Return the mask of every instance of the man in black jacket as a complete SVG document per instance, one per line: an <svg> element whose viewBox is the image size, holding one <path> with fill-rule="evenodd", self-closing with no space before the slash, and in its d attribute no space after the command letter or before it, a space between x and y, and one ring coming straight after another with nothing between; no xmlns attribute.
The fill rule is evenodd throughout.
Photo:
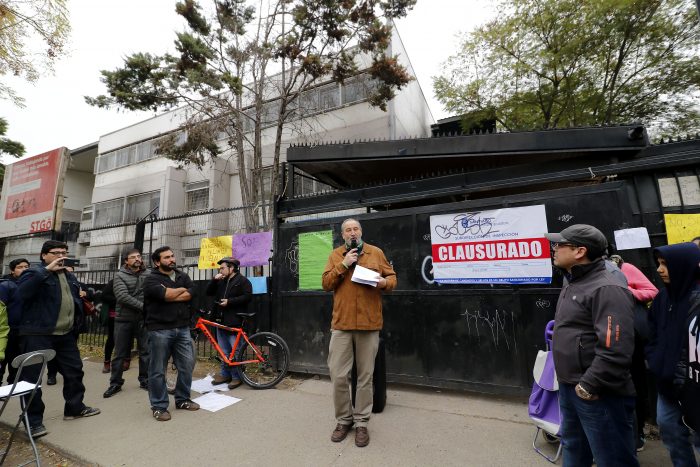
<svg viewBox="0 0 700 467"><path fill-rule="evenodd" d="M172 419L168 409L168 397L165 374L167 363L171 355L177 371L177 381L175 389L175 404L177 409L190 410L198 410L200 405L190 400L190 391L194 366L194 350L190 332L190 320L191 316L190 303L194 295L194 284L188 275L176 269L176 262L174 253L170 247L164 246L155 250L152 255L154 268L144 281L144 297L145 319L148 335L150 358L148 376L148 391L153 417L160 422Z"/></svg>
<svg viewBox="0 0 700 467"><path fill-rule="evenodd" d="M57 352L54 359L58 370L64 377L64 419L69 420L92 416L100 413L99 409L86 406L83 402L85 387L83 383L83 367L77 343L78 333L83 321L83 307L79 296L80 287L74 275L63 266L63 261L68 252L66 243L50 240L43 244L40 255L41 264L27 269L20 277L18 283L19 294L23 302L23 308L19 326L22 353L51 348ZM49 433L43 425L44 405L40 388L27 411L32 434L35 438ZM33 365L23 369L23 379L33 383L37 382L41 366Z"/></svg>
<svg viewBox="0 0 700 467"><path fill-rule="evenodd" d="M633 303L632 294L607 271L602 257L609 246L605 237L596 227L578 223L565 229L560 233L544 234L553 244L554 266L563 269L568 281L561 291L557 304L552 350L558 380L564 465L591 465L594 457L598 467L615 466L637 466L634 435L635 394L630 372L634 344Z"/></svg>
<svg viewBox="0 0 700 467"><path fill-rule="evenodd" d="M237 327L241 326L241 320L237 313L246 313L252 297L252 285L246 277L240 274L240 262L232 257L226 257L217 262L220 266L219 271L210 282L207 287L206 294L215 296L214 312L222 317L222 325L230 327ZM237 367L230 367L222 361L221 374L214 378L212 384L219 384L228 383L229 390L238 387L241 383ZM217 328L217 342L225 354L229 357L237 335Z"/></svg>
<svg viewBox="0 0 700 467"><path fill-rule="evenodd" d="M111 363L111 371L110 384L103 397L108 398L119 392L124 382L123 375L124 363L130 359L130 354L134 338L136 339L139 357L139 384L142 389L147 389L149 357L148 346L148 337L144 322L143 305L143 283L148 272L144 268L140 251L136 249L132 249L127 252L124 265L117 273L113 282L113 289L116 301L116 313L114 327L114 336L115 346L114 357Z"/></svg>

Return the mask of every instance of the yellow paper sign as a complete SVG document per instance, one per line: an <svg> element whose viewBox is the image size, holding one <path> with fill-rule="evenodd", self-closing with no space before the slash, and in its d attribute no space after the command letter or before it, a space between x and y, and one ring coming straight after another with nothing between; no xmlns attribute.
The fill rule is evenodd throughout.
<svg viewBox="0 0 700 467"><path fill-rule="evenodd" d="M666 228L668 244L674 244L691 241L694 238L700 236L700 214L665 214L664 217Z"/></svg>
<svg viewBox="0 0 700 467"><path fill-rule="evenodd" d="M198 269L214 269L218 268L218 261L225 257L230 257L232 254L232 235L209 238L202 238L200 245L200 254L198 264Z"/></svg>

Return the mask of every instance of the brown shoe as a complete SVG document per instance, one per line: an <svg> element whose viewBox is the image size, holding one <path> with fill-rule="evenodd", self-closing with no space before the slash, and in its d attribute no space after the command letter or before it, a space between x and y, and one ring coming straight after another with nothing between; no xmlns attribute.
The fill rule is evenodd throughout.
<svg viewBox="0 0 700 467"><path fill-rule="evenodd" d="M332 442L340 442L344 440L351 429L352 425L346 425L338 423L332 434L331 439Z"/></svg>
<svg viewBox="0 0 700 467"><path fill-rule="evenodd" d="M111 372L111 364L108 360L108 362L104 362L103 366L102 373L106 374Z"/></svg>
<svg viewBox="0 0 700 467"><path fill-rule="evenodd" d="M367 427L357 427L355 437L355 443L357 447L364 447L368 445L370 440L368 432Z"/></svg>
<svg viewBox="0 0 700 467"><path fill-rule="evenodd" d="M220 374L215 376L214 377L211 383L213 385L218 385L231 382L232 380L231 376L227 376L221 375Z"/></svg>

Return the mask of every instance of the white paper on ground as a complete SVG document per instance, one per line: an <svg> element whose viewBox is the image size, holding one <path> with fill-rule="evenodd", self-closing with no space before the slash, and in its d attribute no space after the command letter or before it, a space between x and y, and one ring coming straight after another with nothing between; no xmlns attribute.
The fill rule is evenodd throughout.
<svg viewBox="0 0 700 467"><path fill-rule="evenodd" d="M215 392L210 392L192 400L200 405L200 408L211 412L215 412L241 401L241 399L225 395Z"/></svg>
<svg viewBox="0 0 700 467"><path fill-rule="evenodd" d="M356 264L353 275L351 279L354 282L370 285L376 287L379 280L381 276L377 272L367 268L357 265Z"/></svg>
<svg viewBox="0 0 700 467"><path fill-rule="evenodd" d="M207 375L205 378L197 380L192 381L191 389L201 394L203 394L215 391L227 391L228 387L226 383L224 383L217 385L212 385L213 378L211 375Z"/></svg>
<svg viewBox="0 0 700 467"><path fill-rule="evenodd" d="M14 393L16 394L30 391L34 388L35 384L24 381L19 381L16 386ZM10 392L12 388L12 384L7 384L7 385L0 387L0 397L6 397Z"/></svg>

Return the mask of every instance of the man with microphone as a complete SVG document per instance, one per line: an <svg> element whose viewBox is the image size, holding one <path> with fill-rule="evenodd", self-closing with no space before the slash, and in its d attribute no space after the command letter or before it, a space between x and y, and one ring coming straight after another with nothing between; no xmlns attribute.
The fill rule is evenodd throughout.
<svg viewBox="0 0 700 467"><path fill-rule="evenodd" d="M333 386L333 400L337 425L331 436L333 442L342 442L354 424L356 431L355 446L362 447L369 445L368 423L372 409L373 397L372 379L375 359L379 343L379 332L383 327L382 304L382 292L394 289L397 283L395 272L381 249L363 242L361 225L357 220L350 218L341 223L341 234L345 244L331 251L322 278L323 290L333 291L334 299L328 360L330 375ZM371 284L354 282L352 277L357 265L376 272L376 283ZM352 408L350 390L350 376L354 360L357 370L357 386L355 404Z"/></svg>

